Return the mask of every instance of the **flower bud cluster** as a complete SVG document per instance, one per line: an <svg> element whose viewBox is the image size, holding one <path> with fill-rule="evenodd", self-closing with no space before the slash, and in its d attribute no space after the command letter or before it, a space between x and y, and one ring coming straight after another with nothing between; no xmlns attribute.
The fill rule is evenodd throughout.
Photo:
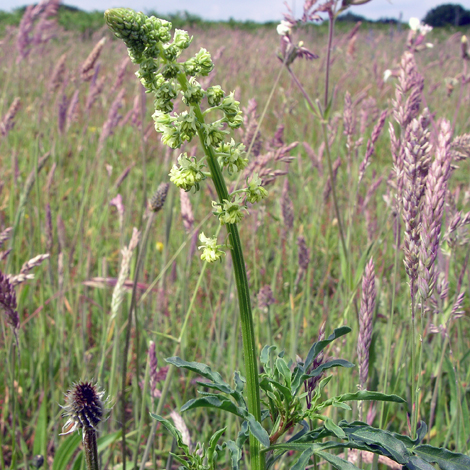
<svg viewBox="0 0 470 470"><path fill-rule="evenodd" d="M210 237L206 237L202 231L199 236L199 240L203 244L197 248L203 250L201 255L201 259L210 263L214 262L221 258L221 256L225 255L225 252L220 249L223 248L229 248L224 245L218 245L216 236L212 238Z"/></svg>
<svg viewBox="0 0 470 470"><path fill-rule="evenodd" d="M171 181L178 187L186 191L190 191L194 187L196 191L199 189L199 183L209 175L201 170L206 166L201 162L197 161L195 156L190 157L189 158L185 152L178 157L178 165L174 165L171 170L169 175Z"/></svg>

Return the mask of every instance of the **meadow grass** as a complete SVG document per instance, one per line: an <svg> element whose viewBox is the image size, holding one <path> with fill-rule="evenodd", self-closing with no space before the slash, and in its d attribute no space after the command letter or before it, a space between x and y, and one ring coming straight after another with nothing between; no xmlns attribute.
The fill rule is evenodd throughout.
<svg viewBox="0 0 470 470"><path fill-rule="evenodd" d="M170 414L195 395L194 376L177 371L167 383L166 402L157 400L163 383L155 385L154 397L144 388L149 340L154 342L159 369L166 366L163 358L177 354L186 359L208 363L228 380L243 364L234 279L228 261L205 268L197 253L199 231L214 233L218 224L208 213L214 190L208 186L190 197L194 223L183 226L179 190L171 186L164 206L148 226L148 244L136 246L121 304L112 309L113 290L122 266L121 250L128 245L135 227L143 234L148 221L147 200L167 176L178 154L163 145L152 124L153 104L134 77L135 65L122 65L128 53L104 28L87 41L73 33L58 30L54 39L26 46L32 50L23 59L16 47L16 34L5 35L0 50L0 117L3 121L16 96L22 102L10 128L0 136L0 232L11 226L14 232L1 248L12 250L0 266L5 274L19 274L24 263L43 252L51 256L31 271L36 275L16 287L19 317L18 346L6 320L2 323L0 401L0 468L30 468L33 455L43 454L46 468L54 468L54 457L67 438L59 436L63 421L59 405L73 382L93 379L118 403L123 379L126 385L127 461L141 463L152 423L148 411ZM336 216L328 186L328 173L320 123L313 118L288 72L283 70L270 102L268 98L282 64L276 56L280 40L275 30L240 30L187 28L194 37L191 54L205 46L215 57L216 70L209 79L234 93L243 106L256 99L257 109L247 115L256 121L269 105L260 126L262 156L282 145L274 135L282 124L284 144L299 143L290 152L292 162L269 162L268 167L284 171L269 186L269 199L252 209L241 227L259 349L273 342L292 356L305 356L323 324L327 333L344 323L354 331L326 353L356 362L362 275L367 261L374 258L377 290L367 388L397 394L408 400L408 406L393 404L362 410L376 416L372 422L399 433L410 433L408 419L415 380L419 380L419 417L428 422L432 412L435 420L425 442L468 454L470 359L468 299L462 300L463 317L450 324L448 336L429 333L430 323L445 325L459 292L469 291L468 245L462 232L455 244L443 243L438 259L449 293L437 302L438 314L426 314L423 325L421 369L412 376L409 282L403 266L403 234L397 234L391 155L388 131L397 78L382 81L386 68L398 71L408 32L388 29L359 29L353 48L347 32L339 32L333 39L330 92L333 99L327 133L333 161L339 159L335 184L348 252L341 250ZM437 119L446 118L455 124L454 137L466 133L470 126L468 84L459 84L459 73L469 73L460 55L460 33L433 32L428 36L434 47L415 54L417 67L425 80L423 103L433 115L433 142L437 136ZM291 68L313 100L323 99L326 31L310 28L298 34L308 48L320 56L315 62L297 60ZM227 425L227 437L236 438L237 421L203 409L183 414L193 441L208 439L213 430ZM453 173L446 199L446 229L455 211L469 212L468 159L463 159ZM100 435L111 436L102 453L103 468L121 468L120 431L123 418L115 406ZM382 110L390 111L361 184L356 177L371 133ZM149 444L148 461L156 468L164 468L172 440L158 429ZM357 369L337 372L327 388L328 396L356 390L361 378ZM350 92L355 123L349 151L343 131L345 93ZM102 36L107 39L88 77L82 77L81 67ZM135 319L129 329L129 313L138 255L142 258L136 292ZM299 251L298 236L304 237L310 260L300 274ZM331 418L352 420L359 417L358 408L346 413L333 408ZM122 356L126 333L130 333L127 373L123 378ZM271 288L275 303L262 303L258 294L265 285ZM287 198L292 202L291 223L286 218ZM123 213L111 201L120 193ZM283 458L276 468L289 468L289 457ZM54 75L59 59L65 54L63 67ZM37 165L45 155L43 168Z"/></svg>

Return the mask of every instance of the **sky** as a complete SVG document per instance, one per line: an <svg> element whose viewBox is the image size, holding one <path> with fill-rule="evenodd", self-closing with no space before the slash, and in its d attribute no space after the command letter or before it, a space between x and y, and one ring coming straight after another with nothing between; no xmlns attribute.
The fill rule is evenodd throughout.
<svg viewBox="0 0 470 470"><path fill-rule="evenodd" d="M272 20L277 21L282 20L282 14L286 9L282 0L164 0L63 0L63 3L77 7L84 10L104 10L114 7L128 7L145 12L152 10L164 14L187 11L208 20L227 20L231 18L242 21L251 20L258 22L263 22ZM374 20L382 17L397 18L402 14L402 21L408 21L410 17L416 17L422 19L429 10L441 4L450 3L457 3L470 11L470 0L373 0L366 4L351 8L351 12ZM35 2L28 0L0 0L0 10L9 10ZM286 3L290 5L297 17L301 15L303 0L290 0Z"/></svg>

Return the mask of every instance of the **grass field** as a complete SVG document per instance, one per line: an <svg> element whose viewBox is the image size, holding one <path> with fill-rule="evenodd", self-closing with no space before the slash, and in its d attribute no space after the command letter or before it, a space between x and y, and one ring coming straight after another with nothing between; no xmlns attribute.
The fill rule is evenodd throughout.
<svg viewBox="0 0 470 470"><path fill-rule="evenodd" d="M236 288L229 257L207 266L200 258L198 233L214 234L220 224L211 214L215 191L209 182L196 193L183 193L171 184L163 210L151 216L146 204L161 182L169 182L168 174L181 151L164 146L154 128L152 98L144 93L123 44L104 27L88 38L56 27L35 26L29 33L10 26L0 40L0 197L0 271L14 279L19 319L3 308L0 341L0 469L33 468L33 455L44 455L44 468L84 468L78 433L60 437L65 394L79 379L97 382L110 398L110 417L101 427L102 468L122 469L121 428L125 419L128 469L140 464L149 441L148 468L165 468L173 439L159 427L150 442L151 412L157 408L164 382L147 384L155 369L148 365L149 342L153 340L161 379L166 357L174 355L208 364L230 382L234 371L244 369ZM366 388L404 397L406 404L364 403L364 410L328 409L333 421L361 419L391 431L410 435L411 403L418 403L416 416L431 425L424 442L469 455L470 345L469 303L470 275L467 225L470 221L470 138L454 140L470 131L470 89L468 61L461 57L461 30L432 31L425 38L435 47L413 52L417 70L424 78L419 112L428 107L432 162L436 159L441 119L449 120L453 136L451 178L441 191L442 227L437 227L436 284L431 297L423 303L413 329L409 280L403 263L408 247L402 208L400 183L395 170L389 131L390 122L400 138L396 89L409 28L361 26L351 37L352 26L342 25L333 38L330 78L331 107L323 138L322 123L314 117L295 81L277 57L280 37L274 28L249 31L224 27L185 27L194 38L186 59L203 47L211 52L216 69L201 81L204 87L217 84L234 93L245 112L245 127L232 133L249 147L258 122L261 126L250 157L263 170L269 197L249 210L240 226L253 309L256 345L275 344L291 358L305 358L322 325L327 335L343 324L353 330L326 350L327 356L356 362L363 294L362 279L367 262L374 259L376 292ZM297 59L290 68L311 99L324 103L327 29L324 25L296 31L295 38L320 57L312 61ZM216 411L198 409L182 414L193 443L207 441L215 430L227 425L226 438L235 439L241 423ZM196 375L176 370L168 381L160 414L167 416L197 394ZM358 369L332 369L333 378L323 392L326 397L357 391L361 380ZM385 110L386 119L366 168L361 167L371 135ZM125 253L135 228L141 232L140 244ZM294 457L286 453L274 468L290 468ZM86 59L103 37L102 48L92 64ZM121 411L123 373L126 386L125 417ZM329 149L335 179L331 184L326 156ZM136 294L135 318L129 315L134 285ZM452 222L460 210L462 223L452 232ZM183 150L195 156L200 150L191 143ZM127 334L130 340L126 367L123 363ZM41 254L49 254L27 265L23 264ZM332 185L337 197L338 213L335 209ZM394 74L384 83L387 68ZM224 226L218 239L227 238ZM142 243L147 226L148 244Z"/></svg>

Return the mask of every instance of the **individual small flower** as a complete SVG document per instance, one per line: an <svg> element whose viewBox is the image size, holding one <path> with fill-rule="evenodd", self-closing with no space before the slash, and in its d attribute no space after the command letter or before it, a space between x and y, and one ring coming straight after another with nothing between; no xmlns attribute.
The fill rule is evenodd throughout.
<svg viewBox="0 0 470 470"><path fill-rule="evenodd" d="M175 124L179 127L179 132L182 140L191 141L192 137L196 134L199 126L199 123L195 114L191 108L190 112L186 111L177 116Z"/></svg>
<svg viewBox="0 0 470 470"><path fill-rule="evenodd" d="M179 129L172 127L169 127L165 128L162 134L162 138L161 139L163 143L171 148L175 149L180 147L182 144L182 137L180 133Z"/></svg>
<svg viewBox="0 0 470 470"><path fill-rule="evenodd" d="M284 20L282 20L280 24L277 27L277 33L281 36L291 35L292 26L292 24L291 23Z"/></svg>
<svg viewBox="0 0 470 470"><path fill-rule="evenodd" d="M198 69L199 75L206 76L213 70L214 66L213 62L212 62L210 53L205 49L201 48L199 52L196 54L195 59Z"/></svg>
<svg viewBox="0 0 470 470"><path fill-rule="evenodd" d="M233 91L223 99L221 104L219 105L219 109L221 109L225 115L228 120L234 119L237 115L241 113L239 106L240 102L235 100Z"/></svg>
<svg viewBox="0 0 470 470"><path fill-rule="evenodd" d="M221 224L234 224L239 222L243 219L244 215L243 210L247 210L243 203L241 195L236 195L233 201L229 201L226 199L224 199L222 204L214 201L212 204L215 209L216 207L214 214L218 217Z"/></svg>
<svg viewBox="0 0 470 470"><path fill-rule="evenodd" d="M95 430L100 422L107 419L107 415L109 411L105 406L107 400L102 401L106 392L99 390L98 386L91 382L85 381L80 381L69 390L66 395L66 404L61 407L64 411L62 416L68 419L64 426L62 435L67 435L79 429L85 430Z"/></svg>
<svg viewBox="0 0 470 470"><path fill-rule="evenodd" d="M262 200L266 198L268 194L267 190L261 186L262 182L261 178L255 173L252 178L245 191L248 201L253 204Z"/></svg>
<svg viewBox="0 0 470 470"><path fill-rule="evenodd" d="M225 252L221 250L222 246L217 244L217 239L215 236L214 238L206 237L202 231L199 235L199 240L203 244L197 248L203 251L201 255L201 259L210 263L214 262L221 258L221 256L225 255Z"/></svg>
<svg viewBox="0 0 470 470"><path fill-rule="evenodd" d="M209 147L217 147L224 139L224 135L229 131L222 129L222 123L220 121L210 124L204 124L203 127L205 131L206 136L204 144Z"/></svg>
<svg viewBox="0 0 470 470"><path fill-rule="evenodd" d="M185 49L189 46L192 41L193 38L189 36L187 32L183 30L175 29L173 43L175 45L181 49Z"/></svg>
<svg viewBox="0 0 470 470"><path fill-rule="evenodd" d="M383 74L383 79L384 83L388 81L388 80L392 75L392 71L390 69L386 69Z"/></svg>
<svg viewBox="0 0 470 470"><path fill-rule="evenodd" d="M205 179L207 175L201 170L206 166L202 163L197 161L195 156L189 158L185 152L178 157L178 162L179 166L174 165L169 173L170 179L176 186L189 192L194 186L197 192L199 189L199 183Z"/></svg>
<svg viewBox="0 0 470 470"><path fill-rule="evenodd" d="M418 31L419 27L420 29L421 22L418 18L412 17L409 21L409 26L412 31Z"/></svg>
<svg viewBox="0 0 470 470"><path fill-rule="evenodd" d="M218 161L221 167L227 168L229 174L231 174L242 170L246 167L248 163L248 159L246 157L245 145L241 143L236 144L233 137L229 143L221 143L217 149Z"/></svg>
<svg viewBox="0 0 470 470"><path fill-rule="evenodd" d="M183 101L188 105L195 105L199 104L204 96L204 93L200 85L193 77L189 80L189 84L187 90L183 94Z"/></svg>
<svg viewBox="0 0 470 470"><path fill-rule="evenodd" d="M167 113L158 110L156 111L155 111L152 117L153 117L155 124L155 128L157 132L161 133L166 132L168 128L172 128L172 124L176 119L176 118Z"/></svg>
<svg viewBox="0 0 470 470"><path fill-rule="evenodd" d="M222 89L219 85L209 87L206 91L206 94L209 106L218 106L223 98L224 97L224 93Z"/></svg>

